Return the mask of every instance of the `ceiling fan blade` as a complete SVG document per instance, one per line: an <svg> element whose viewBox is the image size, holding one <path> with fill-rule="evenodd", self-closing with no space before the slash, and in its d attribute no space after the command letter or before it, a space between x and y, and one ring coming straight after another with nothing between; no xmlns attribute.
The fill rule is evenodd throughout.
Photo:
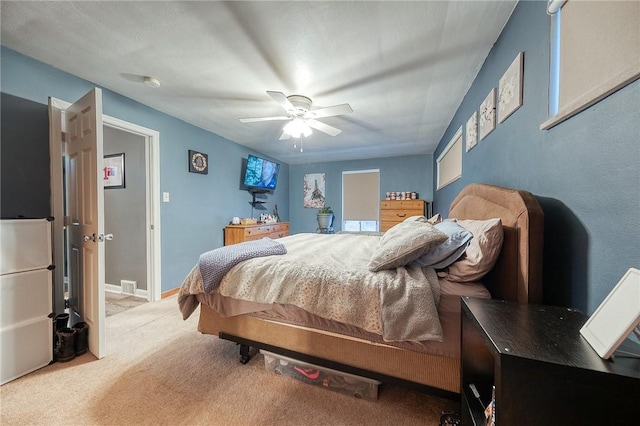
<svg viewBox="0 0 640 426"><path fill-rule="evenodd" d="M317 118L327 117L352 113L353 111L349 104L339 104L341 105L336 105L328 107L316 109L308 112L306 116L308 117Z"/></svg>
<svg viewBox="0 0 640 426"><path fill-rule="evenodd" d="M279 139L280 140L287 140L291 138L291 135L285 132L283 132Z"/></svg>
<svg viewBox="0 0 640 426"><path fill-rule="evenodd" d="M266 121L275 121L288 120L291 118L287 116L275 116L273 117L268 117L246 118L240 118L239 121L243 123L259 122Z"/></svg>
<svg viewBox="0 0 640 426"><path fill-rule="evenodd" d="M267 91L267 94L270 96L288 112L291 111L295 111L296 108L293 105L288 99L286 95L285 95L281 92L271 91Z"/></svg>
<svg viewBox="0 0 640 426"><path fill-rule="evenodd" d="M341 133L341 130L318 121L313 119L306 119L305 121L310 127L328 134L332 136L336 136Z"/></svg>

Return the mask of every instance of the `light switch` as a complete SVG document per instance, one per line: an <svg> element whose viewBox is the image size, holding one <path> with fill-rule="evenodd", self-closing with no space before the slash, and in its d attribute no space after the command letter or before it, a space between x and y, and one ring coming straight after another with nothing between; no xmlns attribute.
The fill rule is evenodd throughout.
<svg viewBox="0 0 640 426"><path fill-rule="evenodd" d="M169 202L170 200L170 196L169 192L163 192L163 202Z"/></svg>

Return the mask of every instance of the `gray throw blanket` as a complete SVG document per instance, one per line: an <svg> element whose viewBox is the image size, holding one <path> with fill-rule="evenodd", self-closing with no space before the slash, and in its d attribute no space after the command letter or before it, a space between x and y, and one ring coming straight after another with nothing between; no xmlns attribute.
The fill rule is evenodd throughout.
<svg viewBox="0 0 640 426"><path fill-rule="evenodd" d="M217 290L222 279L232 267L245 260L260 257L275 255L282 255L287 253L285 246L269 238L262 238L264 239L253 241L249 241L237 244L221 247L202 254L199 259L199 267L203 282L203 288L206 293L210 293Z"/></svg>

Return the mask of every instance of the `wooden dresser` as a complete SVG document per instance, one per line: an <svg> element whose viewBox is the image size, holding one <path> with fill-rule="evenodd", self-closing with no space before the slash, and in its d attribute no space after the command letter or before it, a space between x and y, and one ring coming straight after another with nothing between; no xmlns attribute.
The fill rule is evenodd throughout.
<svg viewBox="0 0 640 426"><path fill-rule="evenodd" d="M425 200L413 199L411 200L381 200L380 212L381 220L380 229L382 232L386 231L395 225L403 221L409 217L419 215L425 215Z"/></svg>
<svg viewBox="0 0 640 426"><path fill-rule="evenodd" d="M224 236L224 244L227 245L235 244L247 241L256 240L266 237L274 239L283 237L289 235L289 222L278 222L280 223L268 224L261 223L249 225L230 225L225 227Z"/></svg>

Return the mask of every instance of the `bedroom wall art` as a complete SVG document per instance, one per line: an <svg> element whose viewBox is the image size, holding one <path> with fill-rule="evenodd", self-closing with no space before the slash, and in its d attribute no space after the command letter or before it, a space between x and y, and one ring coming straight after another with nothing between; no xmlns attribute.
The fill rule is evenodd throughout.
<svg viewBox="0 0 640 426"><path fill-rule="evenodd" d="M208 174L208 155L197 151L189 150L189 156L188 154L189 162L189 172L194 173L204 174Z"/></svg>
<svg viewBox="0 0 640 426"><path fill-rule="evenodd" d="M520 52L506 71L499 81L498 96L498 122L501 123L522 105L523 101L522 76L523 72L523 52Z"/></svg>
<svg viewBox="0 0 640 426"><path fill-rule="evenodd" d="M103 177L104 187L106 189L120 189L125 188L125 154L123 153L104 155Z"/></svg>
<svg viewBox="0 0 640 426"><path fill-rule="evenodd" d="M304 187L303 185L304 195L303 202L305 208L319 208L325 206L325 174L323 173L304 174Z"/></svg>
<svg viewBox="0 0 640 426"><path fill-rule="evenodd" d="M480 107L479 118L479 130L480 140L484 139L495 127L495 88L492 88L490 92L482 103Z"/></svg>
<svg viewBox="0 0 640 426"><path fill-rule="evenodd" d="M466 152L467 152L477 145L478 139L477 140L478 135L477 128L477 111L474 111L470 118L468 120L466 124L466 135L465 133Z"/></svg>

